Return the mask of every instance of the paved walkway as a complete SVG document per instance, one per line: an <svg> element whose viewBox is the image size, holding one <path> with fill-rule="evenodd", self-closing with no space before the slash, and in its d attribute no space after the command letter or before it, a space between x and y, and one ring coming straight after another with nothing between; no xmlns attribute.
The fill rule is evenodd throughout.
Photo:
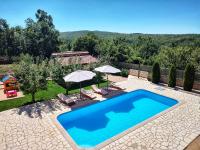
<svg viewBox="0 0 200 150"><path fill-rule="evenodd" d="M132 78L121 82L121 86L127 87L127 91L131 91L137 89L145 89L163 95L177 99L185 103L172 110L134 130L130 131L128 134L101 148L104 150L117 150L126 149L132 150L136 149L161 150L179 150L183 149L200 134L200 96L187 93L156 85L144 80L140 80L136 78ZM72 149L69 143L62 135L58 129L51 120L51 116L63 112L69 111L74 108L69 108L63 105L56 100L25 106L17 109L13 109L2 112L0 112L0 150L22 150L33 149L43 150L41 149L55 150ZM105 97L98 96L98 98L93 101L84 101L79 103L77 107L97 101L105 99ZM115 95L116 91L113 90L112 94Z"/></svg>
<svg viewBox="0 0 200 150"><path fill-rule="evenodd" d="M127 78L120 76L112 75L108 75L108 80L112 82L120 82L128 80L127 79ZM106 76L104 76L104 79L106 79Z"/></svg>

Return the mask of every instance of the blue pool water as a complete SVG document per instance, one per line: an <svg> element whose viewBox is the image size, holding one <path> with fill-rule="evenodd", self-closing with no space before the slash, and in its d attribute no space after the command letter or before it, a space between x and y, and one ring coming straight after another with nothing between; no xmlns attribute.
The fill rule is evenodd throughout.
<svg viewBox="0 0 200 150"><path fill-rule="evenodd" d="M167 109L178 103L176 100L166 97L144 90L138 90L120 95L95 104L78 109L70 112L64 113L58 116L57 119L59 122L68 133L74 141L78 146L83 148L87 148L95 146L108 139L120 133L157 114L162 111Z"/></svg>

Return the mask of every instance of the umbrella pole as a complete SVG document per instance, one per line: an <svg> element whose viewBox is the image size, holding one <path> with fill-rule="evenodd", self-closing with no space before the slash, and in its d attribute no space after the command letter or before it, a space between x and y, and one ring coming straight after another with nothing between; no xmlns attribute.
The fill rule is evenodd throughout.
<svg viewBox="0 0 200 150"><path fill-rule="evenodd" d="M107 75L107 91L108 89L108 73Z"/></svg>
<svg viewBox="0 0 200 150"><path fill-rule="evenodd" d="M81 81L80 83L80 100L81 98Z"/></svg>

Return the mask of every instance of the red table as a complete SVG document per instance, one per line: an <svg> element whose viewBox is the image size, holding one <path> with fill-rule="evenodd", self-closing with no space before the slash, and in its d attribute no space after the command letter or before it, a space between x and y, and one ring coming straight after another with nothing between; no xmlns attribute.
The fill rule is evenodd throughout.
<svg viewBox="0 0 200 150"><path fill-rule="evenodd" d="M12 97L18 96L17 95L17 91L15 90L9 90L11 91L6 91L6 94L7 98Z"/></svg>

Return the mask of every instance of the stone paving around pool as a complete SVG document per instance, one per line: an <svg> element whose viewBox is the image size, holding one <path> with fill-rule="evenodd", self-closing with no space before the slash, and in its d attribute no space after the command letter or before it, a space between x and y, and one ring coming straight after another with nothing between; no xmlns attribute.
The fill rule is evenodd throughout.
<svg viewBox="0 0 200 150"><path fill-rule="evenodd" d="M153 120L146 123L142 126L131 131L127 134L103 147L100 148L103 150L119 150L123 149L128 150L137 149L146 150L182 150L200 134L200 95L196 94L197 95L156 85L144 80L138 79L133 77L119 83L128 89L125 91L131 91L137 89L144 89L163 95L179 100L184 103ZM29 149L32 150L36 149L41 150L46 149L51 150L68 150L72 149L68 141L63 136L53 122L51 118L54 115L74 109L76 106L69 108L56 100L43 102L30 105L15 109L8 110L0 113L0 150L25 150ZM78 102L77 108L95 101L86 101ZM97 101L105 99L105 97L98 96L96 100ZM116 94L116 91L111 92Z"/></svg>

